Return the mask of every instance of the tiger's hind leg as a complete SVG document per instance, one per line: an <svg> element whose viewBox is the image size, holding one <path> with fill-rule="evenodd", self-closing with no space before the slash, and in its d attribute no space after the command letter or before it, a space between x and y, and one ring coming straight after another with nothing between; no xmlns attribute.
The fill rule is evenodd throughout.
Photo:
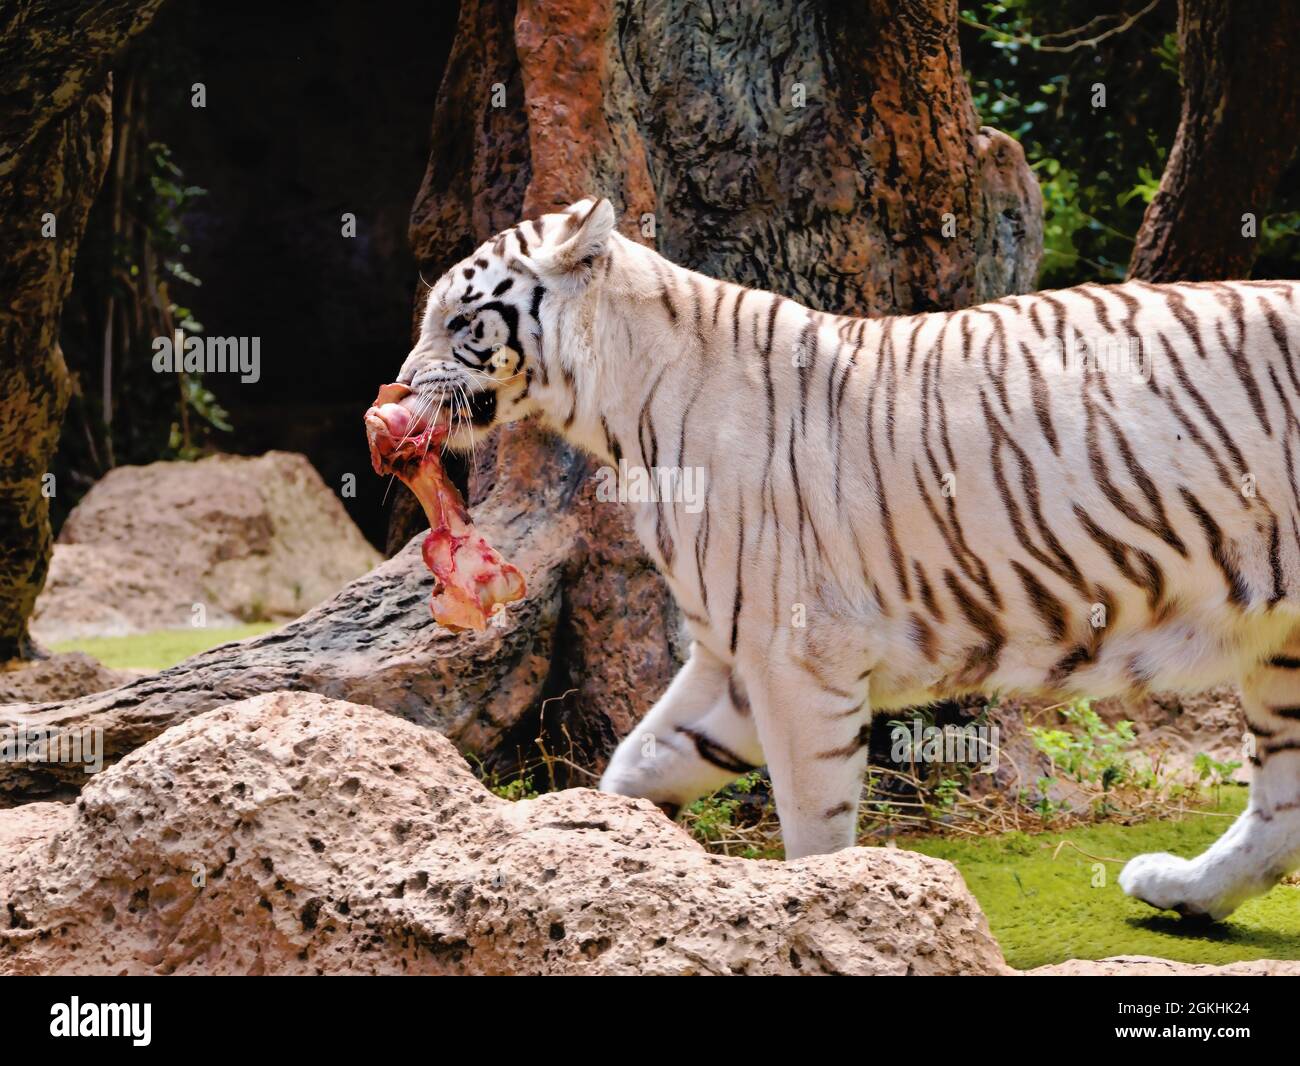
<svg viewBox="0 0 1300 1066"><path fill-rule="evenodd" d="M631 733L618 746L601 780L601 791L650 799L672 814L680 807L714 791L764 762L744 691L727 665L696 643L690 657L666 691Z"/></svg>
<svg viewBox="0 0 1300 1066"><path fill-rule="evenodd" d="M1140 855L1126 864L1118 880L1125 893L1162 908L1221 920L1248 899L1266 891L1300 865L1300 630L1294 631L1282 651L1253 670L1242 682L1242 702L1249 729L1254 738L1253 772L1248 807L1222 837L1203 854L1190 861L1164 853Z"/></svg>

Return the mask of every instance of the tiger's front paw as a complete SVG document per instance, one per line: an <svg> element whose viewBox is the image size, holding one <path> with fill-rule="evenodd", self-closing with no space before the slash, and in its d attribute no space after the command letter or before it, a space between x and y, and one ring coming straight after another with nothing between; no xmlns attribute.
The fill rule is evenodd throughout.
<svg viewBox="0 0 1300 1066"><path fill-rule="evenodd" d="M1157 908L1176 911L1185 917L1204 917L1218 920L1227 916L1234 908L1233 904L1224 902L1220 894L1205 890L1196 862L1166 853L1151 853L1137 856L1125 865L1119 876L1119 885L1126 895L1139 899Z"/></svg>

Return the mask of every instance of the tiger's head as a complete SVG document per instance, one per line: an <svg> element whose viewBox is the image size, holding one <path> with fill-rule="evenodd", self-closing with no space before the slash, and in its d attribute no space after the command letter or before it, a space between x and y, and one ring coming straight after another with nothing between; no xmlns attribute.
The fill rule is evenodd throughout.
<svg viewBox="0 0 1300 1066"><path fill-rule="evenodd" d="M561 431L571 426L581 404L579 377L594 361L597 290L607 274L612 243L622 239L614 233L615 213L609 200L584 199L563 211L523 222L497 235L440 277L428 293L419 338L403 364L396 381L413 389L428 420L449 425L448 447L464 451L495 426L536 414Z"/></svg>

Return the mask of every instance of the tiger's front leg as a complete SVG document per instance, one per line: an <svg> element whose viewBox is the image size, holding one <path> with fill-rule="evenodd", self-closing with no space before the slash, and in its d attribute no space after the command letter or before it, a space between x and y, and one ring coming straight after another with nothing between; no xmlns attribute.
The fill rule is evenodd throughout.
<svg viewBox="0 0 1300 1066"><path fill-rule="evenodd" d="M758 733L771 778L787 860L831 852L854 845L859 804L868 757L871 718L866 673L841 669L797 655L782 655L752 666L745 675Z"/></svg>
<svg viewBox="0 0 1300 1066"><path fill-rule="evenodd" d="M723 662L698 643L692 646L691 656L665 692L631 733L619 744L600 782L601 791L651 799L673 816L680 807L714 791L762 763L762 757L744 689Z"/></svg>

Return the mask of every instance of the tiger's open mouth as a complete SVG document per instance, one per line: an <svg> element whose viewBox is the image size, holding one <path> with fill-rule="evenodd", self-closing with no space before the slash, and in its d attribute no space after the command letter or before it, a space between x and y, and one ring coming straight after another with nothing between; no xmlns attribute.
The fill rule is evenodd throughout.
<svg viewBox="0 0 1300 1066"><path fill-rule="evenodd" d="M441 416L433 425L425 409L428 405L420 402L416 393L404 384L382 385L374 402L364 416L373 469L380 474L392 473L401 476L405 467L419 463L429 452L439 452L449 432L449 422Z"/></svg>
<svg viewBox="0 0 1300 1066"><path fill-rule="evenodd" d="M377 474L393 474L403 481L419 500L431 527L422 547L423 559L435 578L431 606L433 618L449 628L483 630L491 617L525 593L523 577L516 567L505 561L474 528L462 496L446 475L440 456L450 430L450 421L440 414L430 417L427 403L405 385L395 383L382 386L364 418L372 465Z"/></svg>

